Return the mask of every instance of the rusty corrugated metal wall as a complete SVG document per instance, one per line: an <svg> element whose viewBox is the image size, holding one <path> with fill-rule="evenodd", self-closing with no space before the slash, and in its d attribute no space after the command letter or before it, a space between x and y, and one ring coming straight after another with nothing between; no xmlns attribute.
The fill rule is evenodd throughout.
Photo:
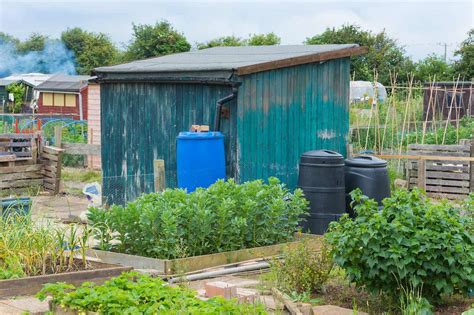
<svg viewBox="0 0 474 315"><path fill-rule="evenodd" d="M122 204L135 198L141 194L154 191L153 159L163 159L165 163L167 187L176 187L176 137L180 131L187 131L192 124L212 124L214 117L216 101L231 93L231 87L222 85L194 84L178 83L174 84L156 83L130 83L101 83L101 132L103 183L103 194L105 202ZM230 112L229 119L223 119L221 129L225 136L227 176L235 177L236 127L236 107L235 102L229 105Z"/></svg>
<svg viewBox="0 0 474 315"><path fill-rule="evenodd" d="M271 176L277 176L291 188L296 186L298 171L298 159L304 151L320 149L331 149L346 155L347 136L349 131L349 102L350 58L342 58L319 63L309 64L269 71L256 73L241 77L242 85L239 90L237 127L238 133L238 167L237 171L239 182L259 178L265 179Z"/></svg>

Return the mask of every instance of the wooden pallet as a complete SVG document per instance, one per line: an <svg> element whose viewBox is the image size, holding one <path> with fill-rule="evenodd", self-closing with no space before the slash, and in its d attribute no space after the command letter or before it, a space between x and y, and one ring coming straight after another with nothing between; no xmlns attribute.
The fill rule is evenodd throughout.
<svg viewBox="0 0 474 315"><path fill-rule="evenodd" d="M37 144L38 136L35 134L0 134L0 151L9 153L13 155L17 158L24 159L31 159L35 161L37 157L37 152L38 142Z"/></svg>
<svg viewBox="0 0 474 315"><path fill-rule="evenodd" d="M59 191L60 180L61 174L61 166L62 154L64 150L55 147L45 146L42 151L40 158L40 162L42 166L43 184L45 190L53 194L57 194Z"/></svg>
<svg viewBox="0 0 474 315"><path fill-rule="evenodd" d="M407 176L409 179L409 187L422 186L426 191L428 196L441 198L456 199L464 199L472 189L472 163L469 159L471 156L471 143L456 145L425 145L413 144L408 146L408 155L413 156L423 156L423 159L409 160L407 164ZM437 158L434 160L429 160L430 155ZM422 182L418 181L421 176ZM446 160L441 159L446 156Z"/></svg>
<svg viewBox="0 0 474 315"><path fill-rule="evenodd" d="M0 191L14 193L21 191L28 190L32 188L41 187L53 194L57 194L59 190L62 149L45 146L40 148L40 152L38 155L38 136L30 134L0 134L0 164Z"/></svg>

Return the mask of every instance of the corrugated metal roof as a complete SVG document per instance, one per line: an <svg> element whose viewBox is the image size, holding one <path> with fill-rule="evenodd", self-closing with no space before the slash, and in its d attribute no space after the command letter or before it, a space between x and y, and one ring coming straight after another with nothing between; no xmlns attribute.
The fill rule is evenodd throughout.
<svg viewBox="0 0 474 315"><path fill-rule="evenodd" d="M35 87L48 79L52 76L51 74L33 73L29 73L25 74L14 74L4 78L0 79L0 86L4 86L17 82L23 82L33 87Z"/></svg>
<svg viewBox="0 0 474 315"><path fill-rule="evenodd" d="M0 86L7 86L13 83L19 82L21 80L16 80L4 79L0 79Z"/></svg>
<svg viewBox="0 0 474 315"><path fill-rule="evenodd" d="M286 60L294 58L317 55L360 47L356 44L347 44L337 45L333 45L291 45L267 46L217 47L147 59L114 66L95 68L96 73L141 73L186 72L217 71L230 71L245 67Z"/></svg>
<svg viewBox="0 0 474 315"><path fill-rule="evenodd" d="M52 77L36 87L36 90L43 91L51 91L74 92L78 92L86 86L88 85L88 80L92 77L84 75L71 75L59 74Z"/></svg>

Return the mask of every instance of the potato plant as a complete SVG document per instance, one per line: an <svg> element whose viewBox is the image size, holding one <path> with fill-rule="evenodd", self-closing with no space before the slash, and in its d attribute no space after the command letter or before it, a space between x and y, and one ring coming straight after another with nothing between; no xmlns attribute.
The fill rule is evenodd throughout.
<svg viewBox="0 0 474 315"><path fill-rule="evenodd" d="M101 286L87 281L77 288L73 285L64 283L46 284L36 296L43 301L48 297L52 297L52 303L63 308L68 308L83 313L96 312L100 314L207 314L267 314L261 304L237 304L235 300L226 300L220 297L215 297L205 301L198 299L194 291L178 286L172 286L158 278L154 278L135 272L128 272L105 282Z"/></svg>
<svg viewBox="0 0 474 315"><path fill-rule="evenodd" d="M277 178L270 178L267 183L257 180L238 185L233 180L219 181L207 189L200 188L189 194L180 189L168 189L163 192L144 195L124 207L115 205L106 210L98 209L91 209L88 216L95 229L100 248L131 254L165 259L192 256L281 243L292 239L299 223L307 212L307 202L301 190L297 189L292 194Z"/></svg>

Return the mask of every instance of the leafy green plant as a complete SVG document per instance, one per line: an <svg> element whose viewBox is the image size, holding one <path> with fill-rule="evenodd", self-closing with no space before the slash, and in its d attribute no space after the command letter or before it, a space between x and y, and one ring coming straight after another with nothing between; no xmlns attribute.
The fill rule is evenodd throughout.
<svg viewBox="0 0 474 315"><path fill-rule="evenodd" d="M96 228L95 235L102 247L125 253L165 259L206 254L275 244L291 240L298 228L298 224L306 213L308 203L299 188L292 193L276 178L270 178L267 184L260 180L248 182L238 185L232 180L225 181L221 180L206 189L201 188L189 194L180 189L168 189L163 192L144 195L125 206L112 205L108 210L91 209L87 218Z"/></svg>
<svg viewBox="0 0 474 315"><path fill-rule="evenodd" d="M22 83L14 83L7 86L7 92L13 94L14 98L12 104L8 105L8 109L13 113L17 113L21 112L21 108L23 104L25 95L26 89L25 85Z"/></svg>
<svg viewBox="0 0 474 315"><path fill-rule="evenodd" d="M422 296L422 286L418 286L417 289L410 285L408 286L404 286L399 284L401 290L400 297L400 308L402 315L429 315L433 314L431 305L427 299Z"/></svg>
<svg viewBox="0 0 474 315"><path fill-rule="evenodd" d="M82 123L72 124L68 124L65 126L65 121L59 121L61 122L50 123L45 126L43 130L44 138L52 143L56 142L55 141L54 134L54 126L62 126L62 142L67 143L87 143L87 124ZM76 166L84 166L85 156L81 155L63 154L62 157L62 165L67 166L75 167Z"/></svg>
<svg viewBox="0 0 474 315"><path fill-rule="evenodd" d="M474 119L468 116L465 116L459 120L459 128L457 128L455 124L448 124L445 135L445 126L444 124L439 128L435 131L425 133L424 144L442 144L451 145L458 144L460 139L472 139L474 136ZM417 133L412 133L408 135L407 134L406 143L416 143L421 141L422 137L422 132L421 130ZM452 117L453 120L456 117ZM443 141L443 136L444 138L444 144Z"/></svg>
<svg viewBox="0 0 474 315"><path fill-rule="evenodd" d="M96 312L100 314L267 314L261 304L239 304L234 300L226 300L220 297L215 297L205 301L198 299L195 292L180 286L172 286L158 278L154 278L135 272L128 272L105 282L102 286L89 282L85 282L79 287L64 283L46 284L37 296L41 301L45 300L48 296L52 297L52 303L61 307L83 312Z"/></svg>
<svg viewBox="0 0 474 315"><path fill-rule="evenodd" d="M466 207L456 208L447 201L433 202L428 199L417 188L410 191L398 190L390 197L383 200L383 208L379 211L377 202L363 195L359 189L351 193L353 207L358 216L354 219L344 216L337 222L332 223L326 237L333 250L335 262L344 269L350 280L372 292L384 292L395 298L401 294L399 284L409 283L415 291L423 287L423 296L432 301L443 294L450 294L454 292L465 294L474 283L474 238L472 233L474 221L471 216L462 214Z"/></svg>
<svg viewBox="0 0 474 315"><path fill-rule="evenodd" d="M307 241L303 241L292 249L289 248L285 251L281 260L274 260L271 267L271 272L274 276L277 287L291 296L308 296L313 292L321 290L322 286L329 278L330 273L333 267L333 261L329 249L325 243L319 251L311 247Z"/></svg>

